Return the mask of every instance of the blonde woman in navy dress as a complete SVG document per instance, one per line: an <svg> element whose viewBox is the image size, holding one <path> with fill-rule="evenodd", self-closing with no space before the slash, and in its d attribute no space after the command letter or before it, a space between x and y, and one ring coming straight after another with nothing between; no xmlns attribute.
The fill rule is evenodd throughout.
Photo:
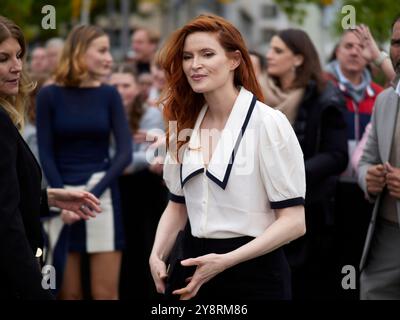
<svg viewBox="0 0 400 320"><path fill-rule="evenodd" d="M131 161L132 148L129 128L119 93L114 87L102 83L102 79L111 73L112 58L110 52L109 38L101 29L94 26L80 26L71 31L66 41L60 63L55 75L55 84L44 87L39 93L37 99L37 126L39 154L48 183L53 187L89 190L101 199L103 211L94 224L90 221L77 221L76 214L63 210L59 218L55 219L48 228L50 247L54 247L54 256L52 264L56 264L57 271L63 278L59 297L63 299L79 299L83 297L81 280L81 253L90 253L91 295L93 299L117 299L122 248L124 244L122 222L117 184L117 179L124 169ZM111 136L115 138L116 154L111 158L109 154ZM64 271L61 246L68 254Z"/></svg>
<svg viewBox="0 0 400 320"><path fill-rule="evenodd" d="M182 266L197 266L196 270L185 286L172 292L184 300L193 298L220 299L291 299L290 270L282 249L283 245L305 234L304 198L305 194L305 177L303 155L295 134L285 115L260 102L263 97L252 68L249 55L239 31L230 23L222 18L212 15L201 15L174 33L161 52L161 63L167 74L167 88L164 99L164 115L169 124L167 135L168 149L164 167L164 178L170 193L170 200L160 220L149 262L156 289L160 293L165 292L165 280L167 276L166 260L174 243L177 234L189 219L194 247L193 257L182 261Z"/></svg>

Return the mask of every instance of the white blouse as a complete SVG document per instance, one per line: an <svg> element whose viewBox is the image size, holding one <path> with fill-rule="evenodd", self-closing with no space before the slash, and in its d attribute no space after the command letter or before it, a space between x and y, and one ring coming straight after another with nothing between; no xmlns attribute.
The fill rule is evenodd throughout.
<svg viewBox="0 0 400 320"><path fill-rule="evenodd" d="M229 238L243 236L259 236L276 218L274 209L300 205L304 205L306 187L303 154L296 136L289 122L284 114L258 101L252 93L242 87L207 167L204 164L200 143L200 126L208 107L203 107L197 119L188 144L183 152L182 163L178 163L168 152L164 163L164 179L170 193L170 200L186 204L193 236L201 238Z"/></svg>

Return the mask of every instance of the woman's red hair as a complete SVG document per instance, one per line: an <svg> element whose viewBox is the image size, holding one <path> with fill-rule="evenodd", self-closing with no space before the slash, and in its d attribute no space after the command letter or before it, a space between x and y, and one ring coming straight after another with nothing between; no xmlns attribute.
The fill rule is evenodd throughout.
<svg viewBox="0 0 400 320"><path fill-rule="evenodd" d="M228 54L237 51L241 52L241 60L240 65L234 70L234 86L242 86L254 94L259 101L265 101L254 72L248 50L240 33L232 24L223 18L215 15L200 15L192 20L184 26L173 33L162 49L158 57L158 61L161 67L165 70L167 83L163 95L161 102L164 107L164 117L167 123L167 142L168 148L171 148L170 142L170 130L169 125L170 121L176 121L178 135L181 130L193 128L198 115L205 102L203 95L194 92L191 88L183 71L182 65L184 44L187 36L195 32L208 32L216 34L220 44ZM175 153L187 141L179 141L177 137L173 137L177 143Z"/></svg>

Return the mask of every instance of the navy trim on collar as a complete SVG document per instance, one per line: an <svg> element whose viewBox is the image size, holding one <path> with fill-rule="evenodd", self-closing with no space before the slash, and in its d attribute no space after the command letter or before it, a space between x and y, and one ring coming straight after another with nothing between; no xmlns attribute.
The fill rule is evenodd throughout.
<svg viewBox="0 0 400 320"><path fill-rule="evenodd" d="M271 209L281 209L289 207L291 207L299 205L304 205L305 203L305 199L302 197L296 197L298 198L294 198L281 201L271 202L270 203Z"/></svg>
<svg viewBox="0 0 400 320"><path fill-rule="evenodd" d="M188 180L197 175L204 172L204 168L199 169L193 172L189 175L187 176L185 180L182 180L182 169L183 165L181 163L180 168L180 175L181 185L182 189L183 187L186 183Z"/></svg>
<svg viewBox="0 0 400 320"><path fill-rule="evenodd" d="M235 158L237 152L249 122L257 101L256 95L251 94L251 101L249 106L244 120L240 128L240 131L230 156L229 161L226 166L222 181L210 172L211 167L207 168L204 167L204 164L202 164L196 168L183 180L183 167L184 163L181 163L180 168L180 175L181 187L183 188L184 186L190 179L199 174L205 172L207 177L223 189L225 189L230 176Z"/></svg>
<svg viewBox="0 0 400 320"><path fill-rule="evenodd" d="M255 106L257 99L255 95L254 94L248 111L244 122L242 126L240 134L235 144L234 150L232 152L229 163L227 167L223 181L221 181L207 170L206 174L209 178L223 189L225 189L230 175L235 158L235 155L238 149L246 129L251 116Z"/></svg>
<svg viewBox="0 0 400 320"><path fill-rule="evenodd" d="M178 203L180 203L185 204L185 197L183 196L179 196L174 194L170 192L168 194L168 200Z"/></svg>

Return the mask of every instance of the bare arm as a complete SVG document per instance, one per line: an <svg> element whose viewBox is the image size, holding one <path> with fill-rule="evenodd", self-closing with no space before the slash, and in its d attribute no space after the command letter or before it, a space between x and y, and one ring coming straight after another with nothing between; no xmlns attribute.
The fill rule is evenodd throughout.
<svg viewBox="0 0 400 320"><path fill-rule="evenodd" d="M396 75L391 61L389 58L385 58L380 66L380 67L385 76L389 81L393 81ZM376 56L375 60L377 58Z"/></svg>
<svg viewBox="0 0 400 320"><path fill-rule="evenodd" d="M360 25L355 28L355 33L360 40L364 47L362 53L363 57L370 63L378 59L380 55L380 50L368 27L364 25ZM388 81L392 81L395 78L396 74L394 70L393 66L389 58L385 58L379 66L384 74Z"/></svg>
<svg viewBox="0 0 400 320"><path fill-rule="evenodd" d="M261 235L245 245L225 255L227 260L228 265L226 266L231 267L239 263L258 257L274 250L292 241L305 234L306 229L305 224L305 214L303 205L276 210L277 220L269 227Z"/></svg>
<svg viewBox="0 0 400 320"><path fill-rule="evenodd" d="M180 230L183 230L187 220L187 213L186 206L187 205L170 201L163 213L158 225L152 251L150 257L149 262L152 275L158 293L164 293L165 289L165 285L164 280L167 275L165 262L171 250L177 235Z"/></svg>

